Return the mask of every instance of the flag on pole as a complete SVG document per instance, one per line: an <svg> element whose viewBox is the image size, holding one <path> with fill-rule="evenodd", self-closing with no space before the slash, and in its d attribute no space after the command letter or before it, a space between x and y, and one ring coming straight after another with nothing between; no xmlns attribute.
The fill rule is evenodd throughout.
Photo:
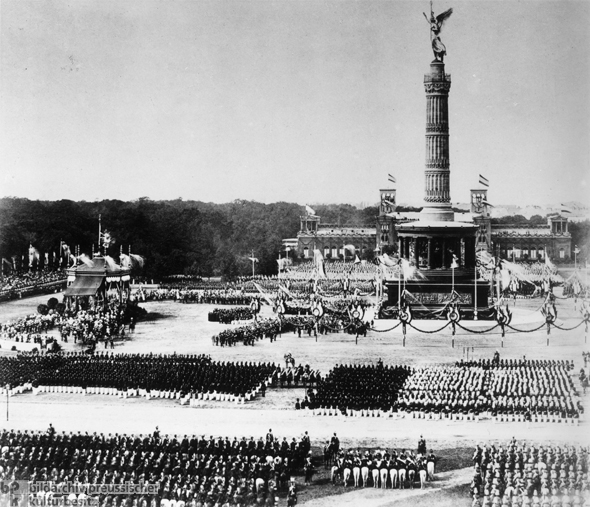
<svg viewBox="0 0 590 507"><path fill-rule="evenodd" d="M572 213L571 208L568 206L564 204L561 204L561 213L570 214Z"/></svg>
<svg viewBox="0 0 590 507"><path fill-rule="evenodd" d="M360 264L361 262L361 261L358 256L359 255L355 255L355 258L354 263L356 264Z"/></svg>
<svg viewBox="0 0 590 507"><path fill-rule="evenodd" d="M278 289L284 293L291 298L294 299L294 297L292 293L285 287L284 286L279 284Z"/></svg>
<svg viewBox="0 0 590 507"><path fill-rule="evenodd" d="M259 292L262 296L272 308L273 304L270 298L259 284L255 282L253 282L254 285Z"/></svg>
<svg viewBox="0 0 590 507"><path fill-rule="evenodd" d="M550 259L545 249L545 265L552 271L556 269L555 266Z"/></svg>
<svg viewBox="0 0 590 507"><path fill-rule="evenodd" d="M258 258L254 257L248 257L248 259L252 262L257 263L259 262Z"/></svg>
<svg viewBox="0 0 590 507"><path fill-rule="evenodd" d="M381 263L388 267L392 267L397 265L398 261L385 253L378 257L378 258Z"/></svg>
<svg viewBox="0 0 590 507"><path fill-rule="evenodd" d="M351 255L355 255L356 250L355 246L351 244L346 244L348 245L344 245L344 250L350 251Z"/></svg>
<svg viewBox="0 0 590 507"><path fill-rule="evenodd" d="M485 187L489 187L489 180L485 177L483 175L479 174L479 184L485 186Z"/></svg>
<svg viewBox="0 0 590 507"><path fill-rule="evenodd" d="M394 184L396 184L396 179L393 175L389 174L388 175L388 180Z"/></svg>
<svg viewBox="0 0 590 507"><path fill-rule="evenodd" d="M315 211L310 207L311 206L305 205L305 207L307 214L311 216L315 216L316 215Z"/></svg>
<svg viewBox="0 0 590 507"><path fill-rule="evenodd" d="M580 249L576 246L574 250L575 255L576 254L579 254L580 253Z"/></svg>
<svg viewBox="0 0 590 507"><path fill-rule="evenodd" d="M455 269L459 268L458 259L458 258L454 253L452 257L451 269Z"/></svg>

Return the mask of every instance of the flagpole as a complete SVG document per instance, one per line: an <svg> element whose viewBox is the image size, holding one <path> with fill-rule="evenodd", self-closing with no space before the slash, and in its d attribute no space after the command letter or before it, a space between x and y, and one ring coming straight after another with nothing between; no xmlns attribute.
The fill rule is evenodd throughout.
<svg viewBox="0 0 590 507"><path fill-rule="evenodd" d="M398 314L401 309L401 276L402 272L401 265L401 257L398 263Z"/></svg>
<svg viewBox="0 0 590 507"><path fill-rule="evenodd" d="M254 256L254 252L252 249L252 259L251 257L252 263L252 275L254 278L255 274L255 265Z"/></svg>
<svg viewBox="0 0 590 507"><path fill-rule="evenodd" d="M477 281L478 275L477 262L477 249L476 247L475 264L474 285L475 286L474 297L474 321L478 321L478 317L477 296Z"/></svg>

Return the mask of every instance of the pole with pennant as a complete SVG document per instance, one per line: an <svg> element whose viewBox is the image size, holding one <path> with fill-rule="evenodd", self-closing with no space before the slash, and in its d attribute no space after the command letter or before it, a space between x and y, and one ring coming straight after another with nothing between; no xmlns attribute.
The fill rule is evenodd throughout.
<svg viewBox="0 0 590 507"><path fill-rule="evenodd" d="M476 250L475 261L474 286L475 287L474 294L474 321L478 321L478 316L477 295L477 287L478 269L478 265L477 252Z"/></svg>

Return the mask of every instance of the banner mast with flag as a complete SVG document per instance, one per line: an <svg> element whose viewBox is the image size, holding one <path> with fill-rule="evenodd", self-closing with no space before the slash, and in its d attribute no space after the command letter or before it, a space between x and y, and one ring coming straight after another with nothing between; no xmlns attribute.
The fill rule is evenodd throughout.
<svg viewBox="0 0 590 507"><path fill-rule="evenodd" d="M254 258L254 251L252 250L250 259L252 263L252 275L254 278L255 274L255 263L259 261L258 260L255 256Z"/></svg>
<svg viewBox="0 0 590 507"><path fill-rule="evenodd" d="M479 174L479 184L487 188L489 187L489 180L481 174Z"/></svg>

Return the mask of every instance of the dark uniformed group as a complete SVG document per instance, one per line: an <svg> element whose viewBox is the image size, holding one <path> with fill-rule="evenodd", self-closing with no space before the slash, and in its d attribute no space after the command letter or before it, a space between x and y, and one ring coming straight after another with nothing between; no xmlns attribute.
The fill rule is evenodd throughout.
<svg viewBox="0 0 590 507"><path fill-rule="evenodd" d="M275 318L267 319L259 319L249 324L237 328L227 329L212 337L213 344L219 346L233 346L240 343L253 346L255 342L267 338L272 342L281 334L292 332L296 334L300 337L304 335L317 337L320 334L327 334L330 332L339 332L343 330L343 325L340 318L326 315L319 321L313 316L305 316L285 315L279 319Z"/></svg>
<svg viewBox="0 0 590 507"><path fill-rule="evenodd" d="M384 366L380 360L376 365L336 365L324 379L318 383L316 392L312 391L308 393L309 408L313 409L329 407L340 410L343 414L352 415L357 411L364 409L379 410L390 410L397 402L398 393L406 380L413 373L413 368L406 366Z"/></svg>
<svg viewBox="0 0 590 507"><path fill-rule="evenodd" d="M219 507L262 505L275 506L279 489L286 487L292 473L304 467L311 453L311 443L307 432L299 438L289 441L275 437L271 431L259 440L235 437L161 436L158 429L151 435L56 433L51 425L47 432L25 432L3 430L0 434L0 480L51 481L56 484L71 482L97 484L149 483L157 485L158 494L114 495L100 495L97 499L100 506L151 507Z"/></svg>
<svg viewBox="0 0 590 507"><path fill-rule="evenodd" d="M132 291L131 296L134 300L147 302L152 301L163 301L168 300L187 304L191 303L204 304L229 305L249 305L253 298L259 296L258 292L256 295L246 293L237 287L215 283L204 283L197 286L167 286L163 284L157 289L144 289L142 288Z"/></svg>
<svg viewBox="0 0 590 507"><path fill-rule="evenodd" d="M501 360L497 359L461 362L453 366L438 366L414 369L406 366L385 366L380 362L373 366L349 365L337 365L317 386L317 391L310 390L305 400L299 404L299 408L318 409L319 415L357 415L382 416L387 412L399 412L425 418L441 418L446 417L469 418L483 416L515 419L526 421L560 421L576 423L584 409L570 373L573 368L573 362L553 360Z"/></svg>
<svg viewBox="0 0 590 507"><path fill-rule="evenodd" d="M235 328L227 329L212 337L212 341L214 345L223 347L236 345L240 343L247 345L253 346L255 342L267 338L272 342L276 341L277 337L283 330L280 322L276 319L259 319L253 323Z"/></svg>
<svg viewBox="0 0 590 507"><path fill-rule="evenodd" d="M590 462L588 448L571 445L528 445L524 442L520 443L513 439L507 445L477 446L473 455L474 473L470 488L473 500L472 507L580 507L590 505L590 484L588 477Z"/></svg>
<svg viewBox="0 0 590 507"><path fill-rule="evenodd" d="M177 393L181 396L195 395L199 393L224 393L239 397L243 397L266 382L276 371L280 374L281 367L270 363L236 362L217 362L205 355L162 355L97 353L93 355L78 353L69 353L57 355L45 355L21 354L16 357L0 357L0 385L9 384L14 387L27 383L44 386L106 387L124 391L129 389L150 391L154 390Z"/></svg>
<svg viewBox="0 0 590 507"><path fill-rule="evenodd" d="M218 322L224 324L229 324L235 321L246 320L250 320L255 316L249 307L236 307L234 308L216 308L208 313L208 320L211 322Z"/></svg>

